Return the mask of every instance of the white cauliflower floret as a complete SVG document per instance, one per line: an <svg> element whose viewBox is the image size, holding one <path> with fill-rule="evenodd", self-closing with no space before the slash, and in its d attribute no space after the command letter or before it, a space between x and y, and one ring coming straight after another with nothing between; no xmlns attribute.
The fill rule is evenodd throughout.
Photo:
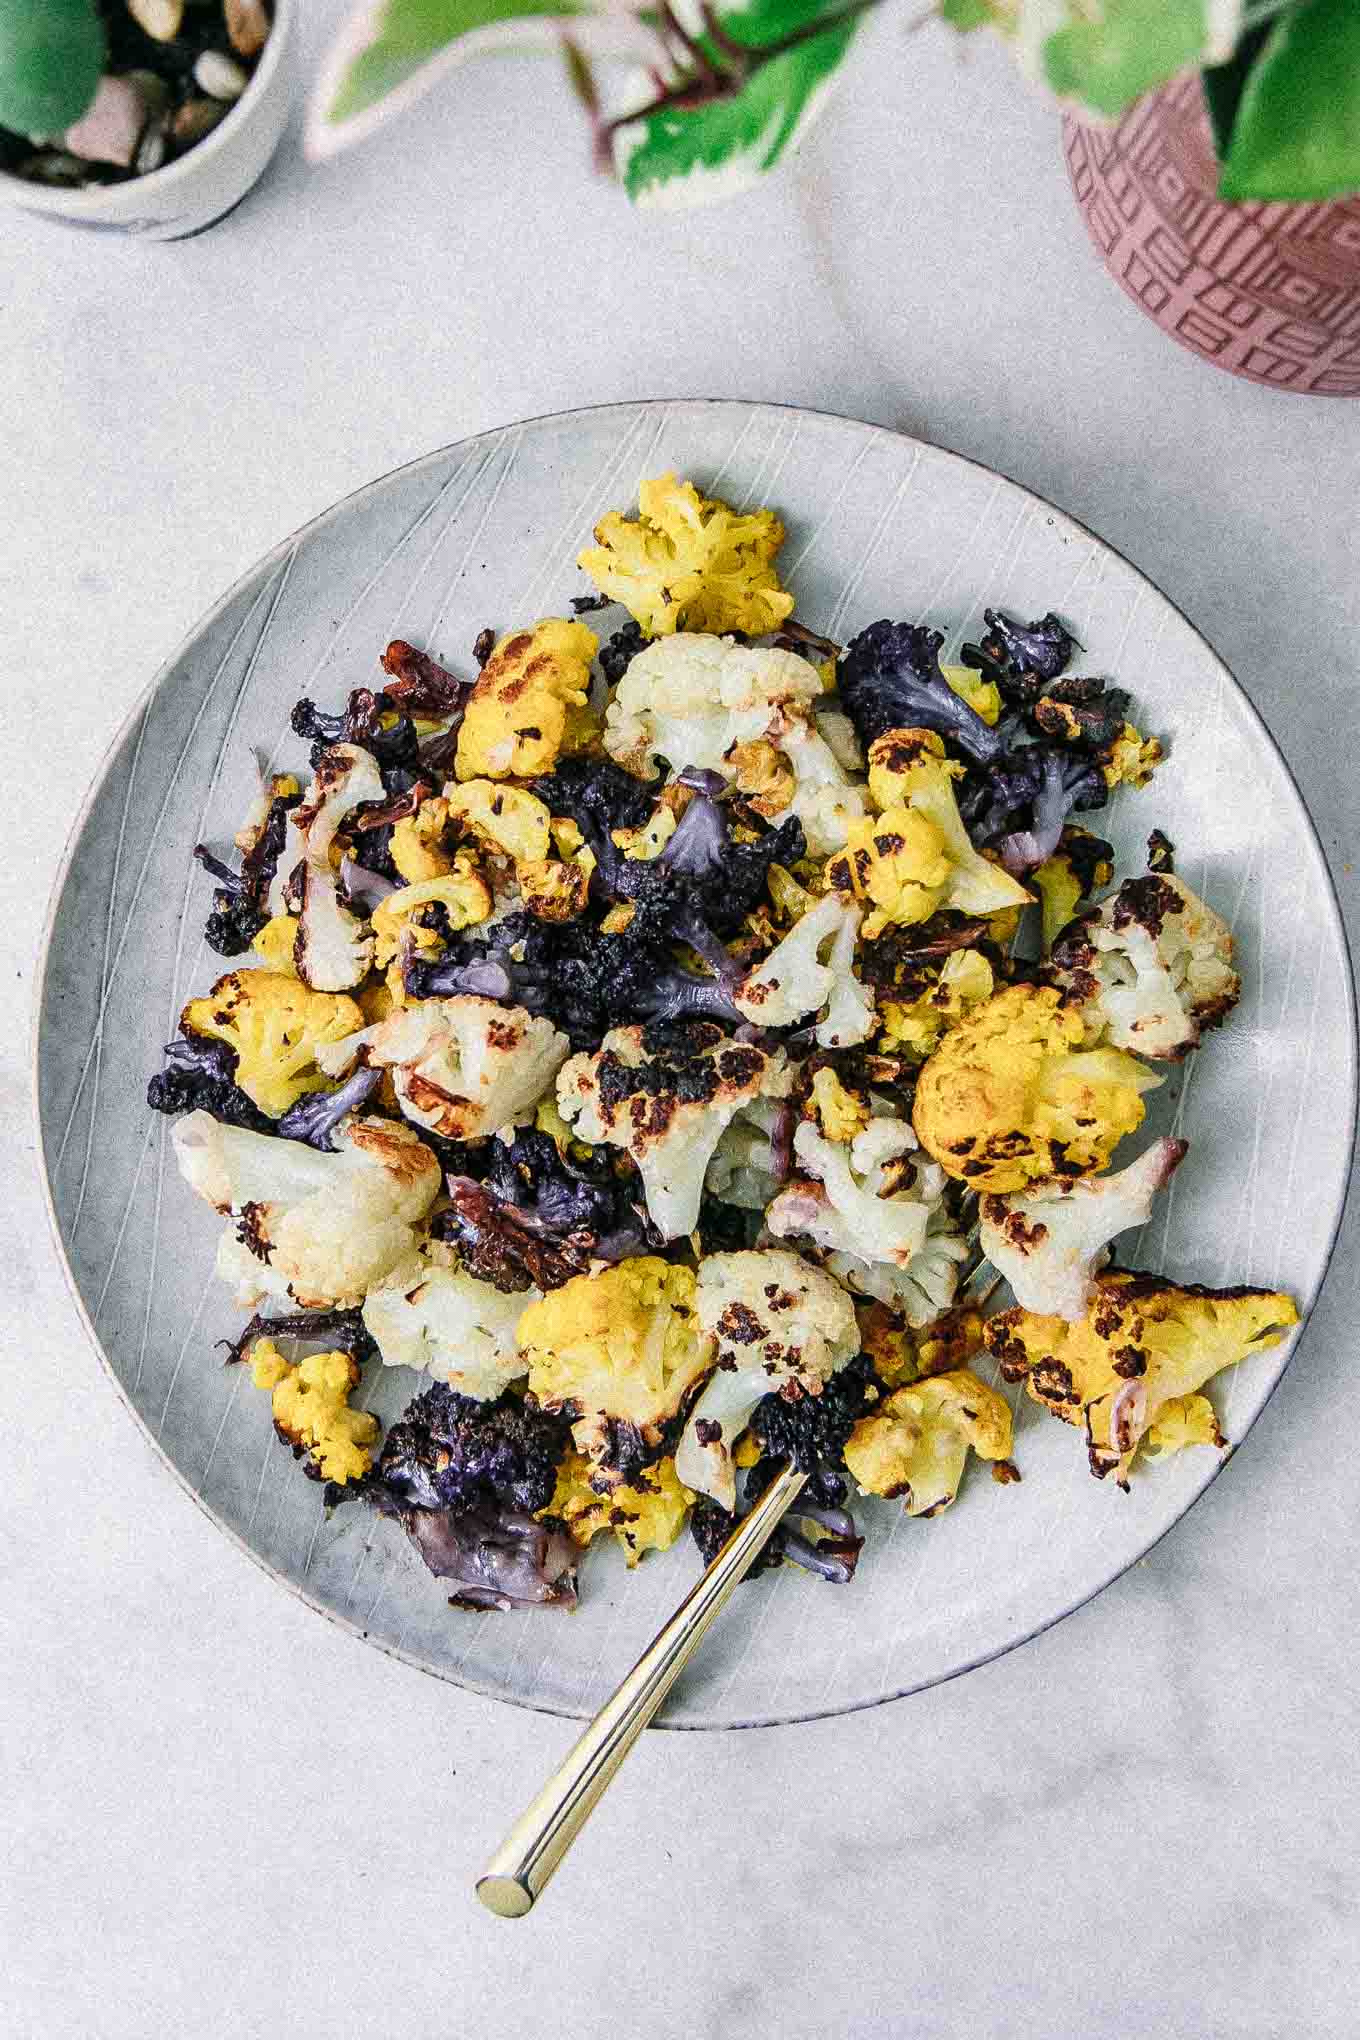
<svg viewBox="0 0 1360 2040"><path fill-rule="evenodd" d="M697 1305L701 1331L716 1341L717 1366L691 1412L676 1455L676 1474L683 1485L709 1495L729 1511L735 1508L735 1468L731 1450L761 1398L775 1390L790 1398L819 1394L827 1379L859 1351L859 1335L851 1298L834 1278L787 1249L769 1249L711 1255L700 1263Z"/></svg>
<svg viewBox="0 0 1360 2040"><path fill-rule="evenodd" d="M1114 1174L1098 1177L1056 1177L1009 1195L983 1195L979 1208L981 1251L1010 1286L1017 1304L1023 1309L1075 1321L1084 1318L1095 1290L1095 1276L1112 1238L1147 1221L1156 1192L1166 1184L1187 1150L1187 1142L1167 1137L1156 1141L1140 1159Z"/></svg>
<svg viewBox="0 0 1360 2040"><path fill-rule="evenodd" d="M302 906L294 954L297 971L304 983L316 990L341 991L358 984L368 972L373 956L373 935L360 918L342 904L330 858L332 843L346 816L361 803L382 801L386 794L376 762L368 751L357 746L337 745L324 752L303 805L292 812L292 819L303 843Z"/></svg>
<svg viewBox="0 0 1360 2040"><path fill-rule="evenodd" d="M781 1111L788 1109L772 1098L759 1098L739 1110L720 1136L705 1175L705 1190L723 1201L748 1210L764 1210L778 1189L773 1150Z"/></svg>
<svg viewBox="0 0 1360 2040"><path fill-rule="evenodd" d="M1089 1043L1104 1042L1156 1059L1180 1060L1198 1045L1203 1031L1220 1023L1236 1004L1242 981L1232 965L1233 937L1225 922L1171 873L1151 873L1125 882L1099 906L1077 917L1054 943L1046 977L1082 1015Z"/></svg>
<svg viewBox="0 0 1360 2040"><path fill-rule="evenodd" d="M349 1067L362 1050L368 1065L390 1068L402 1112L417 1125L449 1138L463 1141L484 1138L515 1122L537 1104L568 1054L569 1042L547 1019L469 993L448 998L420 1000L399 1009L384 1020L324 1049L323 1067L335 1075Z"/></svg>
<svg viewBox="0 0 1360 2040"><path fill-rule="evenodd" d="M795 1135L793 1152L804 1173L783 1189L767 1211L767 1227L777 1237L806 1237L824 1250L828 1266L854 1289L903 1311L911 1325L927 1324L953 1301L959 1265L968 1252L943 1204L945 1173L924 1154L906 1122L880 1116L871 1119L847 1146L825 1139L810 1120L801 1123Z"/></svg>
<svg viewBox="0 0 1360 2040"><path fill-rule="evenodd" d="M480 1399L492 1399L525 1373L528 1364L517 1351L516 1328L525 1305L537 1299L538 1291L507 1294L460 1271L431 1260L426 1251L403 1262L368 1292L363 1309L364 1324L378 1345L385 1366L403 1365L430 1373L460 1393Z"/></svg>
<svg viewBox="0 0 1360 2040"><path fill-rule="evenodd" d="M803 823L811 853L822 856L844 844L849 823L864 812L863 793L849 779L828 742L817 730L813 709L823 690L817 669L794 652L752 647L697 633L679 633L658 639L631 660L607 712L604 743L612 757L640 776L651 776L661 755L675 772L686 767L722 770L735 747L765 741L786 756L796 781L790 808L770 818L778 822L791 812Z"/></svg>
<svg viewBox="0 0 1360 2040"><path fill-rule="evenodd" d="M859 910L851 908L846 911L836 933L828 963L832 976L831 994L826 1013L816 1028L816 1041L825 1050L860 1045L869 1038L878 1023L872 996L854 973L853 964L860 919Z"/></svg>
<svg viewBox="0 0 1360 2040"><path fill-rule="evenodd" d="M786 1097L793 1081L782 1051L771 1053L728 1039L715 1024L695 1023L671 1045L648 1052L643 1046L644 1029L637 1025L610 1030L596 1054L576 1054L560 1071L557 1087L558 1108L578 1138L591 1143L604 1142L628 1151L641 1173L649 1216L665 1240L688 1234L697 1222L705 1174L722 1132L740 1109L761 1097Z"/></svg>
<svg viewBox="0 0 1360 2040"><path fill-rule="evenodd" d="M225 1125L197 1110L175 1123L172 1136L178 1165L188 1185L232 1221L218 1261L219 1273L246 1289L249 1258L257 1264L257 1294L288 1295L305 1307L351 1306L415 1248L416 1229L436 1197L443 1177L436 1157L408 1127L378 1117L345 1121L334 1133L335 1152L322 1152L300 1143Z"/></svg>
<svg viewBox="0 0 1360 2040"><path fill-rule="evenodd" d="M837 897L829 894L803 915L757 968L747 974L734 994L734 1004L747 1019L767 1027L792 1026L809 1013L819 1010L831 997L835 982L832 964L818 962L819 952L840 935L847 919L846 911Z"/></svg>

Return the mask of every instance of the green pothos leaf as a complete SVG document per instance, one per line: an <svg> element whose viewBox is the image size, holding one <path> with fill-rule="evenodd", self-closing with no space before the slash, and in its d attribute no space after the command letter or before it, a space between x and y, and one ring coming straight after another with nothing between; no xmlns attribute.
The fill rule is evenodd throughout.
<svg viewBox="0 0 1360 2040"><path fill-rule="evenodd" d="M1211 39L1208 0L1104 0L1100 8L1073 10L1066 24L1047 35L1042 44L1042 68L1049 86L1062 97L1075 98L1094 111L1110 116L1119 114L1143 94L1204 59Z"/></svg>
<svg viewBox="0 0 1360 2040"><path fill-rule="evenodd" d="M728 196L752 185L781 159L807 129L851 43L858 22L848 18L811 33L756 65L738 92L691 106L670 106L642 112L615 132L615 164L629 197L641 205L681 207ZM746 41L741 20L734 16L723 23L735 39Z"/></svg>
<svg viewBox="0 0 1360 2040"><path fill-rule="evenodd" d="M500 45L529 44L551 49L556 43L556 24L587 11L587 0L364 0L349 17L320 76L307 119L307 149L314 156L327 155L368 133L379 121L407 103L463 58Z"/></svg>
<svg viewBox="0 0 1360 2040"><path fill-rule="evenodd" d="M1355 0L1308 0L1279 17L1244 88L1220 180L1220 195L1233 200L1321 201L1360 190L1360 7Z"/></svg>

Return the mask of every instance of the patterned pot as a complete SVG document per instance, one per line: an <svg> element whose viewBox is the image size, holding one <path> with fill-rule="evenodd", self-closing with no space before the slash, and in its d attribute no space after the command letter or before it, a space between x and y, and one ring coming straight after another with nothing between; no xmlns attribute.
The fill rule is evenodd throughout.
<svg viewBox="0 0 1360 2040"><path fill-rule="evenodd" d="M1198 77L1191 76L1147 98L1110 129L1067 118L1063 129L1070 180L1092 238L1115 281L1168 335L1222 369L1283 391L1360 397L1360 197L1321 204L1219 203L1214 196L1216 176L1208 118Z"/></svg>

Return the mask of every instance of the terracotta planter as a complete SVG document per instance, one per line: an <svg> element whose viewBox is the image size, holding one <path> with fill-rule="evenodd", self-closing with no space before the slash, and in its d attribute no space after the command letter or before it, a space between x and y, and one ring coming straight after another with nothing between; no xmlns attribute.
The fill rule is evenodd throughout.
<svg viewBox="0 0 1360 2040"><path fill-rule="evenodd" d="M1198 79L1192 76L1143 101L1112 129L1065 120L1065 146L1072 186L1092 237L1115 281L1168 335L1222 369L1281 390L1335 396L1360 396L1360 197L1320 205L1224 204L1214 199L1215 173L1208 120Z"/></svg>

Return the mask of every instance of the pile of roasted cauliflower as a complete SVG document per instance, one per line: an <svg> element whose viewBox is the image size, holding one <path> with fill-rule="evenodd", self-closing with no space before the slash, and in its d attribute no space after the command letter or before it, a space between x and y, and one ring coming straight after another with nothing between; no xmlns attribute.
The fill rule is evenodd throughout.
<svg viewBox="0 0 1360 2040"><path fill-rule="evenodd" d="M775 565L784 527L769 509L740 514L669 475L642 484L638 516L606 515L580 563L601 592L499 639L483 631L467 678L399 639L337 714L300 700L292 728L311 748L310 773L269 778L236 840L240 865L197 851L216 885L206 938L233 966L186 1009L148 1101L169 1114L182 1176L224 1218L217 1269L252 1320L230 1350L271 1398L276 1429L332 1501L355 1496L398 1520L459 1605L502 1608L573 1601L580 1549L612 1536L631 1564L691 1528L706 1556L789 1459L810 1479L767 1555L846 1582L862 1544L849 1504L857 1491L929 1517L954 1502L970 1452L1018 1480L1005 1380L1084 1433L1091 1471L1126 1484L1135 1458L1224 1441L1204 1384L1296 1321L1287 1295L1206 1290L1107 1266L1111 1240L1145 1221L1186 1146L1166 1137L1111 1171L1164 1067L1192 1053L1239 997L1229 928L1173 874L1170 844L1156 832L1147 872L1115 885L1112 847L1080 821L1159 763L1118 688L1068 671L1078 646L1054 615L1024 626L994 611L958 665L940 665L940 633L884 620L839 646L795 623ZM433 1377L387 1434L353 1399L376 1362ZM1015 1305L983 1320L964 1280L983 1260L1009 1283ZM603 644L585 617L613 602L629 613Z"/></svg>

